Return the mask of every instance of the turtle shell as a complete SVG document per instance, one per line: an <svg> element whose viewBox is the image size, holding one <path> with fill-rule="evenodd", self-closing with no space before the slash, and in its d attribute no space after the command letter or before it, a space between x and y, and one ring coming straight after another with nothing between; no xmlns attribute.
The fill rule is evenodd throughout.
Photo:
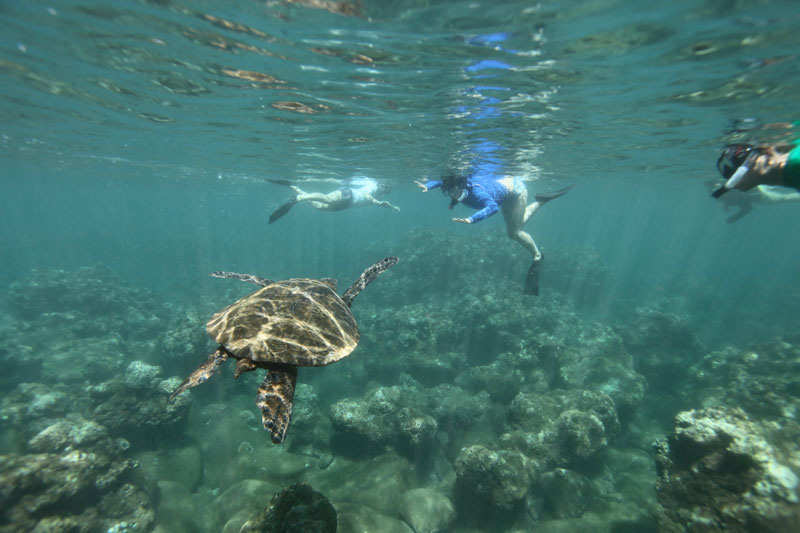
<svg viewBox="0 0 800 533"><path fill-rule="evenodd" d="M214 315L205 326L208 334L235 357L249 359L256 362L283 363L298 366L324 366L344 358L354 350L360 339L357 324L349 308L330 285L320 280L308 279L290 279L273 283L240 299Z"/></svg>

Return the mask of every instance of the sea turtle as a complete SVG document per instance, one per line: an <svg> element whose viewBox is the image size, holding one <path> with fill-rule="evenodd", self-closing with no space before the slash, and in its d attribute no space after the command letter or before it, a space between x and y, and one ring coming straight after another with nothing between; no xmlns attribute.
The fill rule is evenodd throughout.
<svg viewBox="0 0 800 533"><path fill-rule="evenodd" d="M262 413L263 426L269 432L274 443L283 443L290 421L298 366L325 366L346 357L354 350L359 340L358 326L349 308L353 300L370 282L399 261L396 257L387 257L368 267L341 297L336 293L336 280L297 278L274 282L254 275L225 272L212 272L211 276L247 281L263 287L240 299L214 315L206 324L207 333L220 345L203 364L193 371L171 395L169 401L189 388L204 383L229 358L236 359L235 378L244 372L260 368L268 370L266 376L259 388L256 403Z"/></svg>

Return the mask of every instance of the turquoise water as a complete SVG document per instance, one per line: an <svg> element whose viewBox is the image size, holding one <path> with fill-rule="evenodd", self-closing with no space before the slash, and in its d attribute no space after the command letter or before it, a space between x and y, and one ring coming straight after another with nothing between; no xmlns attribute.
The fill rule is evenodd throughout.
<svg viewBox="0 0 800 533"><path fill-rule="evenodd" d="M609 530L611 522L647 528L656 502L650 442L668 432L678 410L735 401L705 397L701 371L714 373L713 353L772 353L778 341L794 345L800 313L799 251L790 234L800 221L797 203L758 205L738 222L726 223L733 212L709 196L719 150L730 141L780 141L788 132L771 124L792 122L800 105L800 13L794 1L684 1L645 6L628 0L529 2L318 1L220 2L201 1L29 2L0 4L0 185L0 295L4 408L0 454L44 453L28 440L70 413L94 421L131 445L113 457L141 463L123 482L137 486L153 516L138 527L166 531L234 531L287 484L305 479L330 499L339 513L340 531L408 531L413 522L396 502L413 489L428 489L455 502L455 519L430 530ZM363 337L354 355L328 369L301 369L298 395L289 441L279 449L260 428L253 399L260 375L231 380L229 371L193 391L182 422L165 424L145 439L124 430L125 410L115 422L99 416L92 402L113 401L90 388L121 380L134 360L162 367L158 378L184 377L214 348L202 327L208 318L251 287L207 276L214 270L248 272L274 279L335 276L341 292L369 265L386 255L399 255L400 264L368 288L352 307ZM566 459L549 463L505 437L521 430L512 407L515 395L574 390L602 391L614 400L622 425L596 457L619 480L625 452L647 463L631 487L602 490L608 476ZM526 181L530 195L573 185L571 192L544 207L526 226L545 255L539 297L520 296L530 258L506 236L501 214L469 227L450 220L471 214L434 190L423 195L414 182L489 161ZM405 390L392 405L436 420L435 438L413 445L392 436L363 447L363 438L336 427L331 407L346 399L368 403L381 390ZM464 496L463 450L476 444L541 462L512 508ZM271 226L266 219L290 194L267 179L291 179L307 190L330 192L351 175L370 175L393 185L387 197L401 212L372 207L327 214L301 204ZM548 345L559 346L557 367L583 375L594 358L626 352L619 367L640 376L647 392L625 413L612 379L576 383L538 378ZM594 505L571 522L541 501L543 474L557 466L577 470L595 485ZM473 419L506 423L454 423L430 406L445 402L445 384L477 399ZM70 407L36 416L11 416L41 393L22 393L19 383L39 383L65 396ZM486 504L504 518L481 522L463 509ZM316 429L301 419L317 395ZM797 407L797 390L787 385L785 415ZM134 404L164 390L127 392ZM310 464L326 453L336 458L329 469ZM66 516L69 504L50 504L53 516ZM496 392L489 382L502 377L507 394ZM670 359L688 375L666 374ZM564 356L590 354L570 367ZM529 355L541 363L528 368L519 362ZM770 378L792 371L770 365ZM77 500L94 506L83 488ZM753 130L733 127L752 118ZM642 514L621 510L626 502Z"/></svg>

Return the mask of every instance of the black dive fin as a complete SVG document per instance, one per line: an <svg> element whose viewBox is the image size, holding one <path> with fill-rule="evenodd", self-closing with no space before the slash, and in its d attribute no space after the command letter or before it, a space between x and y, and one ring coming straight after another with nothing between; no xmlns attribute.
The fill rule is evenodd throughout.
<svg viewBox="0 0 800 533"><path fill-rule="evenodd" d="M271 224L286 215L297 202L297 198L292 198L279 207L270 215L268 224Z"/></svg>
<svg viewBox="0 0 800 533"><path fill-rule="evenodd" d="M538 296L539 292L539 276L541 265L543 261L543 256L537 261L533 261L527 273L523 292L527 295L533 295Z"/></svg>
<svg viewBox="0 0 800 533"><path fill-rule="evenodd" d="M541 193L536 194L534 198L537 202L544 203L557 198L567 193L574 185L569 186L564 188L557 191Z"/></svg>

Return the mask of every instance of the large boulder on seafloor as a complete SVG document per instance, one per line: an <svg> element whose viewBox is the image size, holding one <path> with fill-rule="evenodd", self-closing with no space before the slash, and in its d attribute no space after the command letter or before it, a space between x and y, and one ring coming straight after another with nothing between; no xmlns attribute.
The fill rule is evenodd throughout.
<svg viewBox="0 0 800 533"><path fill-rule="evenodd" d="M280 485L273 483L268 479L263 481L258 479L244 479L232 485L226 490L220 493L209 508L211 514L209 518L211 531L221 531L226 523L235 516L244 511L252 516L259 512L270 501L272 497L280 491Z"/></svg>
<svg viewBox="0 0 800 533"><path fill-rule="evenodd" d="M4 395L0 403L0 417L5 427L14 429L20 447L32 437L52 424L75 410L78 401L69 394L69 388L61 386L57 384L49 385L38 383L19 383L13 390Z"/></svg>
<svg viewBox="0 0 800 533"><path fill-rule="evenodd" d="M125 523L138 530L147 531L152 527L154 517L149 498L139 487L125 482L125 475L135 465L129 460L122 458L118 446L92 431L92 437L79 443L82 449L68 447L56 453L16 454L0 455L0 522L8 526L8 531L106 531ZM76 443L80 441L63 428L56 428L47 433L54 437L53 446L46 446L48 434L35 439L38 445L56 450L69 441Z"/></svg>
<svg viewBox="0 0 800 533"><path fill-rule="evenodd" d="M86 392L91 400L87 405L92 407L91 417L109 429L112 434L123 436L141 447L151 447L170 439L182 432L188 421L189 411L192 401L190 395L180 395L172 402L166 401L170 394L181 383L175 378L162 379L160 367L139 361L132 361L121 375L105 382L87 387Z"/></svg>
<svg viewBox="0 0 800 533"><path fill-rule="evenodd" d="M456 481L455 489L457 510L459 514L479 523L487 523L498 520L513 520L520 509L536 475L535 466L527 457L515 451L504 450L494 451L480 445L474 445L462 449L455 461Z"/></svg>
<svg viewBox="0 0 800 533"><path fill-rule="evenodd" d="M337 503L338 520L341 532L369 532L392 533L414 533L410 526L401 520L378 511L368 506L357 503Z"/></svg>
<svg viewBox="0 0 800 533"><path fill-rule="evenodd" d="M401 497L400 506L400 514L404 521L411 526L416 533L432 533L439 531L447 530L455 518L455 510L451 501L443 494L435 490L427 488L416 488L405 492Z"/></svg>
<svg viewBox="0 0 800 533"><path fill-rule="evenodd" d="M633 356L635 369L646 378L651 389L668 392L675 391L688 376L688 371L692 364L702 357L704 349L697 336L690 317L680 316L657 309L649 308L637 309L635 318L626 326L618 329L625 348Z"/></svg>
<svg viewBox="0 0 800 533"><path fill-rule="evenodd" d="M798 476L790 467L780 461L778 451L767 439L765 430L750 420L744 412L737 408L707 408L682 412L675 417L675 429L669 437L659 440L655 445L659 479L657 483L659 506L657 514L660 530L665 532L746 531L800 531L800 504Z"/></svg>
<svg viewBox="0 0 800 533"><path fill-rule="evenodd" d="M409 451L418 452L426 449L430 449L436 435L438 425L436 421L432 416L422 413L410 408L402 408L398 414L398 431L402 447Z"/></svg>
<svg viewBox="0 0 800 533"><path fill-rule="evenodd" d="M750 415L762 419L782 419L781 424L785 426L785 414L795 411L800 398L800 334L751 345L744 349L729 347L709 353L692 367L689 389L702 406L733 405L740 407Z"/></svg>
<svg viewBox="0 0 800 533"><path fill-rule="evenodd" d="M334 437L332 444L338 453L357 455L377 453L396 438L396 428L392 414L386 413L377 413L371 412L368 403L362 400L348 398L336 402L330 409L330 417L334 431Z"/></svg>
<svg viewBox="0 0 800 533"><path fill-rule="evenodd" d="M241 528L240 533L335 533L337 529L337 514L335 509L325 496L315 490L309 485L305 483L298 483L288 486L280 492L274 495L268 507L258 515L244 524Z"/></svg>
<svg viewBox="0 0 800 533"><path fill-rule="evenodd" d="M634 370L634 360L626 349L621 338L612 328L599 324L589 324L581 328L581 342L566 346L556 351L554 365L558 367L556 381L561 389L580 389L603 392L613 400L620 421L630 419L642 401L647 387L645 378Z"/></svg>
<svg viewBox="0 0 800 533"><path fill-rule="evenodd" d="M553 391L547 394L531 393L519 393L509 405L507 431L500 439L504 446L516 449L530 457L535 457L542 469L551 469L557 466L567 467L586 462L603 449L620 433L620 426L616 413L614 403L609 396L601 392L581 390Z"/></svg>
<svg viewBox="0 0 800 533"><path fill-rule="evenodd" d="M571 470L561 468L557 468L552 471L542 474L535 491L543 497L545 505L545 511L554 518L578 518L586 511L593 497L593 489L591 481L583 475Z"/></svg>
<svg viewBox="0 0 800 533"><path fill-rule="evenodd" d="M334 433L331 444L338 454L354 456L372 455L383 452L386 446L393 446L402 451L418 450L433 440L437 427L436 419L426 414L425 398L413 384L400 386L378 387L372 390L361 399L344 398L330 407L330 418Z"/></svg>

